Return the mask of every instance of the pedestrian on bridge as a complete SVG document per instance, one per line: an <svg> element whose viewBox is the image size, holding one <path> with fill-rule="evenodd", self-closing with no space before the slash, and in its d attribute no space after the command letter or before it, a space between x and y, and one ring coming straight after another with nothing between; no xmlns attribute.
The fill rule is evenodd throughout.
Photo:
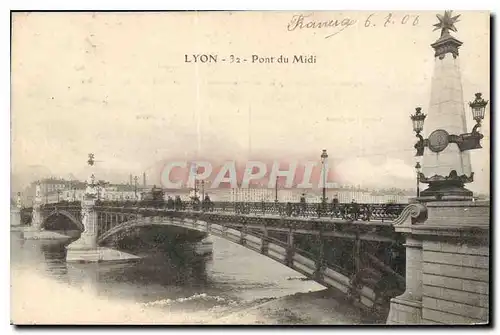
<svg viewBox="0 0 500 335"><path fill-rule="evenodd" d="M351 203L351 212L353 216L353 220L358 220L359 214L359 206L355 200L354 198Z"/></svg>
<svg viewBox="0 0 500 335"><path fill-rule="evenodd" d="M174 205L174 209L177 210L182 210L183 208L183 204L181 199L179 195L178 194L175 198Z"/></svg>
<svg viewBox="0 0 500 335"><path fill-rule="evenodd" d="M171 196L168 196L167 201L167 207L168 209L173 210L174 208L174 202Z"/></svg>
<svg viewBox="0 0 500 335"><path fill-rule="evenodd" d="M339 212L340 212L339 205L339 201L337 195L335 194L333 199L332 200L332 208L331 217L338 216Z"/></svg>
<svg viewBox="0 0 500 335"><path fill-rule="evenodd" d="M300 213L303 217L305 215L306 209L306 202L305 193L302 193L301 197L300 198Z"/></svg>
<svg viewBox="0 0 500 335"><path fill-rule="evenodd" d="M204 200L203 198L203 202L202 206L204 211L211 211L212 207L213 206L210 198L208 194L206 194Z"/></svg>
<svg viewBox="0 0 500 335"><path fill-rule="evenodd" d="M287 202L286 208L286 212L287 216L291 216L293 212L293 210L291 202Z"/></svg>

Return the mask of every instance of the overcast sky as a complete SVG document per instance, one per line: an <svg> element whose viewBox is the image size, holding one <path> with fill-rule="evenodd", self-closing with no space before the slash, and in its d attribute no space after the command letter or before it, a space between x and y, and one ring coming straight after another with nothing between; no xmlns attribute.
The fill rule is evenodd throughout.
<svg viewBox="0 0 500 335"><path fill-rule="evenodd" d="M129 173L140 176L145 170L151 183L157 182L162 162L174 159L208 158L217 161L229 159L244 161L248 159L318 160L322 149L327 149L338 182L371 187L413 187L415 178L414 136L409 115L420 105L425 112L429 103L434 56L434 50L430 46L440 35L432 26L437 20L434 12L395 12L384 28L388 12L375 12L366 28L367 12L314 12L304 22L348 18L357 22L339 33L340 28L304 29L287 30L288 24L300 12L192 13L16 13L13 18L12 59L12 169L15 183L24 183L48 174L85 179L87 153L95 153L99 177L127 181ZM458 32L452 34L465 43L460 50L464 103L473 99L475 91L481 91L489 100L489 15L481 12L459 12ZM489 108L481 131L485 134L483 149L471 153L475 182L467 188L484 193L489 187ZM185 63L185 56L202 53L218 55L220 61L215 64ZM268 57L283 55L290 58L289 64L251 64L252 54ZM292 64L293 55L315 55L315 64ZM238 64L221 62L222 57L229 60L231 54L249 61ZM469 132L473 125L468 106L466 108ZM407 13L406 24L401 22Z"/></svg>

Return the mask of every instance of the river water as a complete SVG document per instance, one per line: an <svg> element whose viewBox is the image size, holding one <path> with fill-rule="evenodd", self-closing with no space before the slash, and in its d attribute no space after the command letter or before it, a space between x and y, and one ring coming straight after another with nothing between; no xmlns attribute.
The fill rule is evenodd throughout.
<svg viewBox="0 0 500 335"><path fill-rule="evenodd" d="M324 290L323 286L307 280L300 274L264 256L225 240L213 237L213 255L209 257L196 257L183 251L149 252L147 257L135 263L119 264L69 264L65 262L65 247L70 241L47 241L23 240L21 233L11 232L11 320L15 323L141 323L180 324L215 323L222 317L227 318L234 314L275 299L296 293ZM254 323L259 320L241 320L242 313L234 323Z"/></svg>

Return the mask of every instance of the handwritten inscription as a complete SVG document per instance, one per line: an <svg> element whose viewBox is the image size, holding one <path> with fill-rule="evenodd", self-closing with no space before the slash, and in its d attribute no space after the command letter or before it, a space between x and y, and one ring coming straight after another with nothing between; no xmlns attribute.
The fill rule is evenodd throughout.
<svg viewBox="0 0 500 335"><path fill-rule="evenodd" d="M222 56L215 54L184 54L184 63L231 63L240 64L244 63L253 64L275 64L273 63L282 64L292 63L303 64L312 64L316 63L316 55L310 54L280 55L270 56L264 56L256 54L245 56L232 55Z"/></svg>
<svg viewBox="0 0 500 335"><path fill-rule="evenodd" d="M287 31L294 31L306 29L316 30L320 29L333 31L324 38L329 38L353 26L360 26L367 28L372 28L378 26L386 28L390 26L401 25L410 25L415 26L419 24L419 15L401 14L403 13L396 14L390 13L378 14L372 13L362 20L357 20L349 17L345 17L341 19L317 20L312 19L312 14L304 15L302 14L294 15L287 25Z"/></svg>

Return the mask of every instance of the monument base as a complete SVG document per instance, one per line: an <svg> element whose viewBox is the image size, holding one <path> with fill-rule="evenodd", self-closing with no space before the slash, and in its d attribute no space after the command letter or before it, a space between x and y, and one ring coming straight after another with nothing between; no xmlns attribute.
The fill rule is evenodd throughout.
<svg viewBox="0 0 500 335"><path fill-rule="evenodd" d="M464 187L464 183L459 180L439 180L435 181L430 181L428 188L420 192L420 196L419 199L425 201L426 198L430 200L471 200L473 196L473 192L469 190Z"/></svg>

